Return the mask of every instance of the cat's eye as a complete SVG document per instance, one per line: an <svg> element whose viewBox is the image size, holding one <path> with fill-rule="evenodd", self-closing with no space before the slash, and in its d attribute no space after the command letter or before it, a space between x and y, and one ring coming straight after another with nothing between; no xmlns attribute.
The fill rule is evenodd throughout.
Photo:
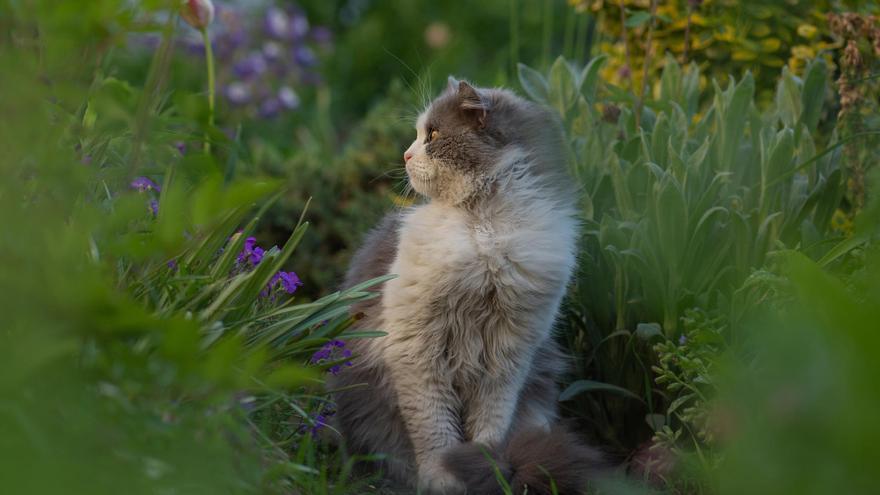
<svg viewBox="0 0 880 495"><path fill-rule="evenodd" d="M439 131L435 130L432 130L430 134L429 141L430 142L435 140L439 135Z"/></svg>

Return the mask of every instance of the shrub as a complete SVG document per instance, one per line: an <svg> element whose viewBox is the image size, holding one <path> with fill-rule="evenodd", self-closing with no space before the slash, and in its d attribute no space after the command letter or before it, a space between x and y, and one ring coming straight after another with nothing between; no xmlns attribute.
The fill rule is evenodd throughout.
<svg viewBox="0 0 880 495"><path fill-rule="evenodd" d="M343 461L311 439L332 411L320 390L324 372L341 372L351 357L334 338L352 323L349 304L370 297L367 284L311 301L292 298L301 283L289 267L296 247L307 232L302 221L282 246L263 250L251 236L268 207L281 195L280 182L261 178L233 179L225 173L240 143L225 137L201 117L191 117L175 103L205 97L178 90L179 99L170 99L162 85L169 61L170 31L166 31L144 86L105 75L102 65L82 64L71 52L100 60L125 38L104 28L131 22L130 2L92 2L76 12L48 1L12 8L16 36L0 47L0 63L18 68L2 76L4 89L17 96L0 100L4 115L14 116L0 122L1 170L5 179L0 186L1 252L8 263L0 275L0 308L5 320L0 349L0 413L5 441L0 449L4 490L15 492L119 493L152 493L193 487L210 491L344 493L359 489L348 477L354 460ZM197 146L183 154L174 145L181 135L194 142L210 140L211 150ZM297 256L295 269L306 264L305 257ZM367 331L346 338L375 336ZM36 47L46 56L33 56Z"/></svg>
<svg viewBox="0 0 880 495"><path fill-rule="evenodd" d="M520 82L531 98L555 108L567 130L572 170L582 187L584 232L580 268L565 306L564 337L578 357L576 379L561 397L593 437L628 454L653 434L655 441L692 450L711 449L712 439L703 423L714 385L712 363L730 346L752 305L759 304L773 276L774 256L784 250L796 250L828 267L836 264L853 243L832 228L831 219L845 192L840 147L836 134L824 137L817 132L830 76L822 59L812 62L802 80L783 69L773 105L761 110L754 104L755 82L750 73L722 88L716 83L708 106L700 107L699 70L693 63L685 70L667 56L658 97L647 100L639 119L637 97L599 80L604 57L598 57L581 69L559 58L546 76L520 65Z"/></svg>

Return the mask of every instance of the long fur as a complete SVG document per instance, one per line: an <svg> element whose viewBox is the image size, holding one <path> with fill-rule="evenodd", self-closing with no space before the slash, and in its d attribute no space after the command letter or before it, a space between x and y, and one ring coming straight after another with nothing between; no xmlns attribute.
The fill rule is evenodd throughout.
<svg viewBox="0 0 880 495"><path fill-rule="evenodd" d="M582 444L575 435L561 425L555 425L548 431L538 428L527 429L515 432L507 445L503 448L490 449L485 446L470 442L464 443L448 451L444 458L444 466L465 483L470 493L485 495L502 495L504 491L499 476L506 482L514 494L545 495L558 494L575 494L584 493L590 481L602 475L606 465L600 453Z"/></svg>
<svg viewBox="0 0 880 495"><path fill-rule="evenodd" d="M377 328L389 332L386 337L354 341L355 365L334 377L329 386L347 388L336 396L338 411L335 422L350 453L385 453L384 469L390 477L429 493L480 493L450 452L467 453L468 445L483 444L509 462L513 480L540 489L542 477L533 471L539 464L574 487L581 479L571 474L583 465L526 456L527 443L571 453L574 460L589 458L568 433L557 429L556 380L565 367L565 358L552 337L553 324L575 262L577 227L571 181L567 178L560 126L548 111L503 90L478 89L458 80L419 117L416 140L407 152L407 171L414 189L429 199L428 203L389 215L368 237L351 264L345 283L346 287L386 273L399 275L378 288L382 296L354 308L365 315L356 328Z"/></svg>

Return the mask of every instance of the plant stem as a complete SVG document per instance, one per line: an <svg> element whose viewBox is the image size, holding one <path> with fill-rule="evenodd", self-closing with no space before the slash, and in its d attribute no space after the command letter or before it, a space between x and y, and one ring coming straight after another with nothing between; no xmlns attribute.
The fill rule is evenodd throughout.
<svg viewBox="0 0 880 495"><path fill-rule="evenodd" d="M688 62L689 55L690 49L690 35L692 23L692 18L693 8L691 2L688 3L687 14L686 27L684 37L684 46L683 53L682 66L686 66Z"/></svg>
<svg viewBox="0 0 880 495"><path fill-rule="evenodd" d="M208 88L208 128L205 132L204 152L210 155L211 149L209 133L214 124L215 102L215 77L213 51L207 27L201 30L205 48Z"/></svg>
<svg viewBox="0 0 880 495"><path fill-rule="evenodd" d="M553 26L553 2L550 0L545 0L544 4L543 27L543 46L541 67L546 70L549 66L549 61L551 49Z"/></svg>
<svg viewBox="0 0 880 495"><path fill-rule="evenodd" d="M631 89L633 84L631 57L626 28L626 12L624 2L623 0L619 0L618 4L620 11L621 33L621 38L624 46L625 60L625 64L627 76Z"/></svg>
<svg viewBox="0 0 880 495"><path fill-rule="evenodd" d="M510 0L509 4L510 10L510 64L512 80L516 80L517 74L517 63L519 60L519 20L518 15L519 6L517 0Z"/></svg>
<svg viewBox="0 0 880 495"><path fill-rule="evenodd" d="M648 78L652 60L653 50L653 38L656 21L656 16L658 4L658 0L651 0L650 17L645 48L645 53L642 80L641 80L638 100L636 101L635 115L636 127L640 126L641 118L645 95L648 84Z"/></svg>

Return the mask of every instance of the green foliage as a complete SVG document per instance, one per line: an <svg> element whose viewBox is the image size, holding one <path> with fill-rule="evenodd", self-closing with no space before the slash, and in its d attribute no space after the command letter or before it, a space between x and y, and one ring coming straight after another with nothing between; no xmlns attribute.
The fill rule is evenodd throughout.
<svg viewBox="0 0 880 495"><path fill-rule="evenodd" d="M680 426L694 423L697 413L692 410L682 418L679 410L698 390L685 387L707 371L693 365L708 366L708 355L719 355L728 336L713 336L713 348L702 342L740 315L747 300L740 289L754 271L764 267L773 251L796 248L817 260L830 251L837 235L830 230L830 219L840 201L843 186L835 136L822 143L815 131L827 83L827 71L821 59L813 63L803 81L784 71L777 88L776 104L760 112L754 105L755 82L749 73L723 88L716 84L710 106L699 109L699 70L693 65L684 70L668 57L658 99L647 101L639 124L631 107L636 97L611 85L601 85L594 75L603 59L597 59L581 71L559 58L545 79L523 66L520 71L526 91L536 100L546 99L557 110L568 132L572 171L582 185L584 234L581 268L567 303L566 336L580 357L578 376L635 392L645 402L642 411L650 428L662 433L671 420ZM646 434L633 431L635 403L574 384L575 390L592 390L571 404L594 423L590 428L601 440L630 449ZM723 315L722 323L681 323L690 308L697 306ZM688 368L670 345L697 332L694 352L680 348L691 364ZM659 363L660 387L653 386L652 363ZM659 361L651 345L658 340ZM687 326L709 327L700 332Z"/></svg>
<svg viewBox="0 0 880 495"><path fill-rule="evenodd" d="M716 492L721 494L748 493L815 494L841 490L851 493L870 493L875 485L869 449L878 439L871 412L880 402L874 378L878 371L876 358L879 284L877 245L858 256L864 264L850 275L833 275L799 253L785 253L781 272L791 281L791 299L781 304L779 312L769 312L751 323L742 336L745 346L725 362L719 380L722 391L714 416L719 443L725 447L719 470L711 476Z"/></svg>
<svg viewBox="0 0 880 495"><path fill-rule="evenodd" d="M346 330L347 339L381 337L380 329L351 333L350 304L372 297L368 284L333 292L351 249L387 208L407 204L398 157L413 133L406 113L432 92L392 82L406 65L462 75L483 84L507 82L514 61L540 62L540 70L518 65L519 82L530 97L555 109L566 128L571 169L582 186L583 237L580 266L560 322L577 362L561 404L595 443L630 460L631 472L681 493L784 493L869 492L873 487L870 445L876 444L876 345L879 201L866 193L853 211L840 212L846 184L880 180L864 157L876 155L857 134L876 128L874 118L856 111L874 106L869 61L845 68L865 84L847 89L850 122L838 138L828 105L834 68L819 59L771 72L793 47L799 15L760 20L785 26L759 37L788 36L756 73L709 84L701 74L718 75L741 65L735 54L742 47L765 54L749 37L760 24L746 23L711 40L695 29L693 64L682 68L672 56L654 58L663 71L645 101L614 83L620 58L613 50L582 65L560 58L550 64L556 28L565 28L565 53L578 60L596 36L614 36L588 15L554 15L558 2L488 2L448 21L442 15L452 4L376 3L358 13L354 1L305 4L310 16L339 28L338 56L327 67L328 84L303 93L304 112L278 124L246 122L231 130L221 112L214 127L208 120L202 67L175 58L173 21L158 23L173 1L0 2L0 63L3 67L0 130L0 252L5 262L0 272L0 484L10 493L227 492L344 494L375 491L354 464L314 436L333 409L321 389L323 374L349 358L336 356L313 363L314 352ZM150 61L130 56L127 37L145 31L163 36ZM248 237L278 241L255 267L237 259ZM279 271L296 270L307 284L292 296L271 281ZM656 43L669 43L665 29L680 30L680 17L661 9ZM639 35L652 21L638 1L624 22ZM840 162L844 154L866 161L857 182ZM609 493L645 493L640 487L615 481L601 488ZM129 185L138 176L158 182L137 193ZM337 122L371 108L361 123ZM200 151L206 135L212 152Z"/></svg>
<svg viewBox="0 0 880 495"><path fill-rule="evenodd" d="M7 264L0 274L0 314L4 315L4 330L0 336L0 413L4 441L0 449L2 489L16 493L155 493L160 491L349 493L360 489L348 479L356 459L345 460L313 441L308 431L320 429L327 401L321 388L323 371L339 362L310 363L312 354L351 325L350 304L373 296L368 283L310 301L294 300L272 280L275 274L307 259L293 252L308 233L301 221L280 248L269 249L255 267L237 259L248 236L255 231L267 209L282 193L279 181L257 178L233 180L227 169L236 165L238 144L176 104L204 96L180 92L171 99L161 83L168 61L164 47L158 50L147 80L136 83L108 76L103 65L82 65L71 53L99 59L122 40L107 27L127 28L132 12L128 2L95 2L75 15L44 2L31 2L31 11L14 3L15 36L0 47L0 61L18 68L1 76L5 92L0 107L9 118L0 123L0 139L5 151L0 163L0 219L4 226L0 250ZM172 145L181 135L198 142L206 129L214 145L214 155L193 151L183 157ZM37 58L32 50L59 48L69 56ZM376 337L377 332L361 332L348 338ZM142 192L130 190L136 176Z"/></svg>

